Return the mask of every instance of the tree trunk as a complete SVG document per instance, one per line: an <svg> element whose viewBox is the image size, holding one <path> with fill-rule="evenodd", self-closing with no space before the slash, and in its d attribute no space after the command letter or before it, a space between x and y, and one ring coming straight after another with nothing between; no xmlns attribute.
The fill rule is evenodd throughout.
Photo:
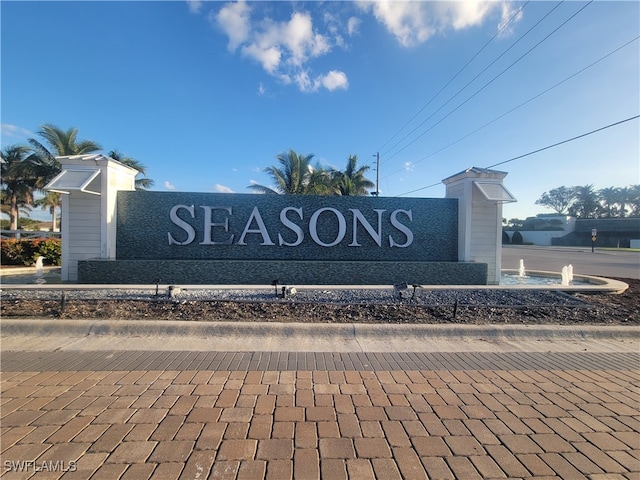
<svg viewBox="0 0 640 480"><path fill-rule="evenodd" d="M50 207L50 209L52 217L52 224L51 231L54 232L56 231L56 210L55 206Z"/></svg>
<svg viewBox="0 0 640 480"><path fill-rule="evenodd" d="M18 230L18 218L19 212L17 204L17 197L15 194L11 196L10 203L10 210L9 214L10 220L10 230Z"/></svg>

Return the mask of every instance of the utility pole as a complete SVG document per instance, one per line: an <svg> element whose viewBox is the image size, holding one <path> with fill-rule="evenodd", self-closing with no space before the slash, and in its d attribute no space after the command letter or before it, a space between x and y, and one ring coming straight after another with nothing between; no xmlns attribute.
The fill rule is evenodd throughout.
<svg viewBox="0 0 640 480"><path fill-rule="evenodd" d="M377 157L376 164L376 191L372 194L378 197L379 195L379 182L380 162L380 155L378 151L376 155L376 159Z"/></svg>

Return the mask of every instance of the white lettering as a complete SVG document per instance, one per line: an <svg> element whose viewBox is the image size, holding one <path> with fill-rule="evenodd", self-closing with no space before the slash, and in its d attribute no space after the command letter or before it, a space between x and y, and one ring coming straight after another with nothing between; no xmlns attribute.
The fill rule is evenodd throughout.
<svg viewBox="0 0 640 480"><path fill-rule="evenodd" d="M392 225L406 235L406 242L403 244L399 244L395 241L391 235L389 235L389 243L390 247L398 247L403 248L407 247L412 244L414 238L413 233L408 227L400 222L397 217L398 213L403 213L408 217L409 221L412 221L412 210L405 210L399 209L392 212L390 219Z"/></svg>
<svg viewBox="0 0 640 480"><path fill-rule="evenodd" d="M296 242L286 242L283 238L281 234L278 234L279 244L281 246L297 246L301 244L304 238L303 231L301 227L291 221L286 215L288 211L293 211L297 213L301 220L303 219L303 213L302 208L286 207L280 213L280 220L283 225L291 230L296 233L297 237Z"/></svg>
<svg viewBox="0 0 640 480"><path fill-rule="evenodd" d="M364 230L378 246L382 247L385 226L394 227L388 236L389 247L407 248L414 242L414 234L406 222L412 222L412 210L399 209L392 211L388 221L384 215L386 209L372 209L377 215L377 225L370 223L360 209L351 208L353 233L349 247L361 247L358 236ZM347 231L347 221L344 214L332 207L325 207L314 211L309 219L308 226L310 237L318 246L331 247L338 245L345 239ZM231 206L214 206L200 205L204 213L202 224L202 241L199 245L213 245L232 246L239 233L231 230L233 211ZM305 213L302 207L284 207L279 213L279 223L270 216L270 227L276 229L272 234L277 234L278 246L295 247L301 245L305 240L305 231L300 221L305 220ZM188 245L194 242L197 235L195 227L188 222L188 217L196 218L194 205L174 205L170 211L170 221L185 233L181 234L168 232L168 245ZM258 234L262 236L260 246L275 246L257 205L252 211L236 244L246 246L248 234ZM333 220L325 216L320 225L333 225L322 232L318 232L320 219L322 214L333 214L337 221L337 229ZM406 237L402 242L398 240L398 232ZM186 210L186 215L180 210ZM279 232L276 225L280 226Z"/></svg>
<svg viewBox="0 0 640 480"><path fill-rule="evenodd" d="M239 245L247 245L245 240L245 236L249 233L257 233L262 235L263 239L262 245L275 245L270 238L263 220L257 207L254 207L252 212L240 237L237 243ZM259 229L250 229L251 225L255 219Z"/></svg>
<svg viewBox="0 0 640 480"><path fill-rule="evenodd" d="M176 245L187 245L193 242L196 236L194 228L189 224L185 221L180 218L177 213L179 209L183 209L187 210L190 214L193 219L194 217L194 205L189 206L183 205L175 205L170 212L170 218L173 223L184 230L187 235L186 241L181 242L175 239L169 231L168 235L168 239L169 245L175 244Z"/></svg>
<svg viewBox="0 0 640 480"><path fill-rule="evenodd" d="M313 240L319 245L325 247L331 247L336 245L341 242L346 234L346 221L343 215L338 210L329 207L325 207L318 210L311 216L309 226L310 234ZM325 243L319 238L317 230L317 222L320 215L326 211L334 212L338 220L338 233L334 241L330 243Z"/></svg>
<svg viewBox="0 0 640 480"><path fill-rule="evenodd" d="M232 213L232 207L223 207L201 206L205 213L204 224L204 231L203 240L199 245L231 245L234 238L233 234L223 241L212 241L212 227L223 227L224 231L228 233L228 217L225 217L224 222L218 222L216 223L212 222L213 210L219 210L226 211L230 216Z"/></svg>
<svg viewBox="0 0 640 480"><path fill-rule="evenodd" d="M354 213L353 220L353 241L348 246L362 246L357 241L357 229L358 221L362 225L379 247L382 247L382 215L385 210L381 209L373 209L378 215L378 228L377 233L361 212L357 209L348 209Z"/></svg>

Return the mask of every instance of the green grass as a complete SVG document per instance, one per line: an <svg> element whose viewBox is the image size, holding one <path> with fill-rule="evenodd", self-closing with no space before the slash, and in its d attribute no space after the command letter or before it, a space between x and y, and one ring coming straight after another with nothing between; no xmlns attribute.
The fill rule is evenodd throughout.
<svg viewBox="0 0 640 480"><path fill-rule="evenodd" d="M596 250L610 251L629 252L640 252L640 248L624 248L604 247L596 247Z"/></svg>

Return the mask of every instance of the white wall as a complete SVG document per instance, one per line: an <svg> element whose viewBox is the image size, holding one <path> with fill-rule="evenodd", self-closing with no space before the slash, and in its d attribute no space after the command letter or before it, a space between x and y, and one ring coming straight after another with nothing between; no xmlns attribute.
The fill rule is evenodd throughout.
<svg viewBox="0 0 640 480"><path fill-rule="evenodd" d="M72 195L64 195L63 200L68 206L66 212L72 211L74 215L62 215L63 225L62 232L63 258L66 252L67 262L63 262L62 281L76 281L78 277L78 260L100 257L101 249L101 196L77 192Z"/></svg>

